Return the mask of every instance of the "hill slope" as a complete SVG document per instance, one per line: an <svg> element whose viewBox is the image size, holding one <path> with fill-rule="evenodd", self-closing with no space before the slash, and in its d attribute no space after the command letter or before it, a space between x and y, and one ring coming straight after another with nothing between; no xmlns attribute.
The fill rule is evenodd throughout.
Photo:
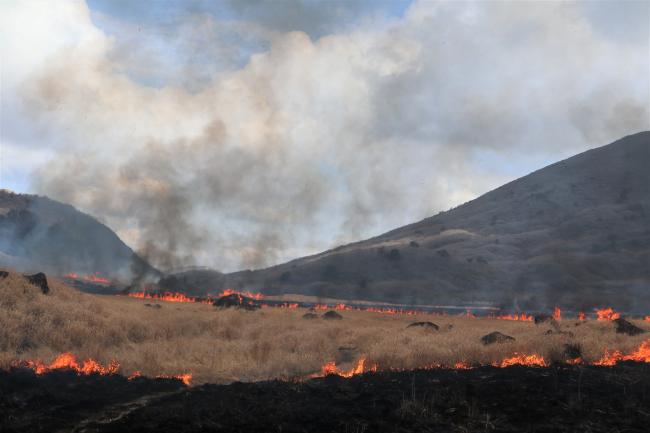
<svg viewBox="0 0 650 433"><path fill-rule="evenodd" d="M70 272L85 274L99 273L105 276L131 278L133 271L140 273L150 272L154 274L159 273L139 257L111 230L90 216L78 211L74 207L43 197L31 195L16 194L6 190L0 190L0 265L26 271L42 270L59 274Z"/></svg>
<svg viewBox="0 0 650 433"><path fill-rule="evenodd" d="M578 309L608 304L625 309L650 309L650 132L642 132L551 165L505 185L459 207L373 238L262 270L239 272L206 280L204 273L199 284L191 284L191 274L183 274L184 287L193 287L196 292L207 292L224 287L261 289L269 293L297 293L351 299L357 298L414 303L466 303L489 302L508 308L535 309L560 305ZM162 281L167 287L180 288L173 276Z"/></svg>

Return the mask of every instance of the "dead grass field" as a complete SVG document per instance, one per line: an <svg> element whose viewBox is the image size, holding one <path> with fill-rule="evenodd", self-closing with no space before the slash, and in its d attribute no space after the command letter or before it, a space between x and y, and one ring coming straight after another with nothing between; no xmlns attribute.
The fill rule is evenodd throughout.
<svg viewBox="0 0 650 433"><path fill-rule="evenodd" d="M216 309L208 304L159 302L124 297L91 295L78 292L55 280L50 280L51 292L46 296L16 273L0 281L0 368L6 368L17 360L40 359L49 363L61 352L71 352L83 359L93 358L103 363L118 360L121 372L128 375L137 370L146 375L192 373L194 383L263 380L273 378L303 377L319 371L325 362L336 361L343 367L351 365L362 355L383 369L407 369L439 364L452 366L457 362L488 364L518 353L539 354L549 361L561 359L564 345L571 342L581 346L586 363L601 359L605 348L627 352L636 349L648 334L632 337L615 333L611 322L588 321L576 326L577 321L570 319L561 321L562 331L570 331L573 335L545 335L549 325L481 318L424 315L412 316L350 311L342 311L343 320L335 321L301 319L306 310L267 308L253 312L229 309ZM479 338L492 331L499 331L517 338L514 342L484 346ZM417 328L405 329L409 323L427 320L440 325L440 331L434 332ZM348 360L343 356L340 347L358 348L348 352ZM634 321L639 326L650 331L650 322ZM162 308L145 307L158 302Z"/></svg>

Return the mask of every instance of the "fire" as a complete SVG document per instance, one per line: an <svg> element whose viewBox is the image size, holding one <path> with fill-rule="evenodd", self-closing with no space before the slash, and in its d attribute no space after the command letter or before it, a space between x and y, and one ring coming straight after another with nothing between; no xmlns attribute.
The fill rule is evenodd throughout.
<svg viewBox="0 0 650 433"><path fill-rule="evenodd" d="M630 361L650 363L650 338L641 343L639 347L630 353L624 354L620 351L616 350L611 352L606 349L603 357L599 360L590 364L597 366L612 366L622 361ZM361 357L358 361L355 367L347 371L339 369L335 362L328 362L322 367L320 372L312 375L309 377L323 377L329 375L336 375L347 378L360 374L368 372L374 372L378 371L378 364L372 364L369 368L366 364L366 357ZM493 367L502 368L518 365L532 367L548 367L549 364L542 355L536 354L526 354L514 353L514 355L495 362L491 364ZM469 369L473 368L470 364L464 361L457 361L451 368L459 370ZM564 361L569 365L577 365L586 363L582 357L578 357ZM427 369L449 368L437 363L432 363L420 368Z"/></svg>
<svg viewBox="0 0 650 433"><path fill-rule="evenodd" d="M650 363L650 339L649 339L642 342L638 348L630 354L624 355L621 351L617 350L610 352L606 349L602 358L598 361L594 363L594 365L607 366L612 366L621 361L632 361Z"/></svg>
<svg viewBox="0 0 650 433"><path fill-rule="evenodd" d="M209 299L203 299L199 298L189 297L181 293L172 292L156 293L135 292L133 293L129 293L127 296L140 299L147 299L165 301L170 302L193 303L212 304L213 301Z"/></svg>
<svg viewBox="0 0 650 433"><path fill-rule="evenodd" d="M520 313L522 314L506 315L497 316L496 319L501 320L527 321L532 322L534 319L532 315L528 315L525 313Z"/></svg>
<svg viewBox="0 0 650 433"><path fill-rule="evenodd" d="M377 365L373 364L369 366L366 365L366 357L361 357L353 368L349 370L340 370L336 365L335 361L328 362L322 367L320 372L315 374L311 375L312 378L322 377L330 375L337 375L345 378L349 378L353 376L369 372L373 372L377 371Z"/></svg>
<svg viewBox="0 0 650 433"><path fill-rule="evenodd" d="M72 279L81 280L92 283L105 285L109 284L109 279L102 277L97 273L89 275L82 276L80 277L77 273L71 272L64 275L64 278Z"/></svg>
<svg viewBox="0 0 650 433"><path fill-rule="evenodd" d="M548 365L542 356L535 354L527 355L514 353L516 354L512 357L504 359L500 362L493 364L494 366L503 368L509 366L516 365L533 366L544 367Z"/></svg>
<svg viewBox="0 0 650 433"><path fill-rule="evenodd" d="M597 320L600 321L612 321L620 318L620 314L615 312L611 307L607 308L601 309L596 309L597 316L598 316Z"/></svg>
<svg viewBox="0 0 650 433"><path fill-rule="evenodd" d="M230 289L225 289L219 293L218 297L228 296L234 294L254 299L255 300L260 300L264 298L263 294L259 293L253 293L249 291L237 291Z"/></svg>
<svg viewBox="0 0 650 433"><path fill-rule="evenodd" d="M46 364L39 360L30 360L19 362L14 362L13 365L28 368L32 370L38 375L42 375L57 370L70 370L74 371L79 375L90 375L94 374L103 375L116 375L121 365L113 359L108 365L104 366L96 360L89 358L80 363L75 355L69 352L65 352L57 356L52 363ZM188 373L174 375L160 375L155 378L168 378L180 380L188 387L191 383L192 375ZM141 376L140 371L134 371L128 378L128 380L133 380Z"/></svg>
<svg viewBox="0 0 650 433"><path fill-rule="evenodd" d="M460 316L463 317L463 316L469 318L476 318L476 317L470 309L467 309L465 313L461 313Z"/></svg>
<svg viewBox="0 0 650 433"><path fill-rule="evenodd" d="M156 376L156 378L160 378L173 379L179 380L187 386L191 385L192 376L193 378L192 374L186 373L185 374L173 375L160 375Z"/></svg>
<svg viewBox="0 0 650 433"><path fill-rule="evenodd" d="M24 366L33 370L36 374L41 375L56 370L67 369L75 371L80 375L98 374L103 375L115 374L119 368L119 363L115 361L111 361L108 365L104 367L98 362L90 358L80 363L72 353L67 352L59 355L51 364L47 365L39 360L25 362Z"/></svg>
<svg viewBox="0 0 650 433"><path fill-rule="evenodd" d="M395 315L416 315L420 314L441 315L446 314L412 309L404 309L391 307L355 306L339 303L333 305L323 304L308 305L294 302L285 302L280 304L270 303L266 304L262 303L260 307L271 307L293 309L304 307L309 307L317 311L331 310L344 311L359 311ZM182 293L172 292L157 293L135 292L127 294L129 297L173 302L187 302L207 304L213 304L213 298L190 297ZM237 295L242 299L247 298L260 301L264 299L264 295L260 293L255 293L248 291L236 291L232 289L225 289L219 293L218 297ZM497 316L491 315L487 317L491 319L533 322L534 316L523 312ZM599 321L611 321L621 317L620 313L615 312L612 308L595 309ZM557 305L553 312L553 319L562 321L562 311ZM473 319L478 317L468 308L464 313L460 313L459 316ZM580 321L584 321L588 318L584 312L579 312L576 317ZM76 278L76 274L66 274L66 277ZM650 316L645 316L644 320L650 322ZM109 281L104 279L94 281Z"/></svg>
<svg viewBox="0 0 650 433"><path fill-rule="evenodd" d="M561 310L560 308L556 306L554 309L553 316L554 319L558 321L562 320L561 319Z"/></svg>

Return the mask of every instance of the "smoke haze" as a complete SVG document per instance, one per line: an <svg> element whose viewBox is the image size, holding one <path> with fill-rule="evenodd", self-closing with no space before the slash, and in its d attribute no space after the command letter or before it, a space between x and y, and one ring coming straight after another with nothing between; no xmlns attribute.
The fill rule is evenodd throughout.
<svg viewBox="0 0 650 433"><path fill-rule="evenodd" d="M263 13L269 2L230 5L235 19L199 10L179 16L176 24L136 23L91 10L84 2L14 3L3 7L3 59L3 145L5 153L21 146L50 156L33 170L31 189L89 212L116 230L123 240L164 271L190 265L208 265L224 271L261 267L378 233L449 208L546 163L650 127L648 19L636 39L626 40L603 33L583 3L414 2L400 16L370 11L355 21L348 18L356 9L335 9L319 20L312 5L289 15ZM20 19L32 22L33 26L10 25ZM616 3L602 2L603 14ZM648 13L647 2L639 2L641 12Z"/></svg>

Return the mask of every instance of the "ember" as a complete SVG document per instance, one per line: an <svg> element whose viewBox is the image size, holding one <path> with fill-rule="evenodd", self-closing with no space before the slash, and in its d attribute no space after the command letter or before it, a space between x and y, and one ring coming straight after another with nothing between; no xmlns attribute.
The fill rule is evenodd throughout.
<svg viewBox="0 0 650 433"><path fill-rule="evenodd" d="M179 380L188 387L191 383L192 378L192 374L186 373L185 374L173 375L160 375L156 376L156 378L160 378L173 379Z"/></svg>

